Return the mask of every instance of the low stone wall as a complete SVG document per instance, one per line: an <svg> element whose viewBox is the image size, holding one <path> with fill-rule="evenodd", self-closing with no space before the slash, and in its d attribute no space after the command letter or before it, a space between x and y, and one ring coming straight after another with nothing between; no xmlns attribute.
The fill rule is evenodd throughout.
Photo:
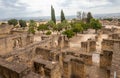
<svg viewBox="0 0 120 78"><path fill-rule="evenodd" d="M10 33L12 28L14 27L12 26L7 24L4 24L0 25L0 35L3 34L9 34Z"/></svg>
<svg viewBox="0 0 120 78"><path fill-rule="evenodd" d="M108 51L104 50L102 54L100 54L100 67L105 68L108 70L110 69L112 60L112 56L113 52L112 51Z"/></svg>
<svg viewBox="0 0 120 78"><path fill-rule="evenodd" d="M120 33L112 33L114 34L110 34L109 37L111 39L120 39ZM119 31L120 31L120 30L119 29Z"/></svg>
<svg viewBox="0 0 120 78"><path fill-rule="evenodd" d="M71 78L71 70L72 72L71 67L71 62L69 60L68 62L64 61L63 64L63 69L64 67L63 73L63 77L66 78Z"/></svg>
<svg viewBox="0 0 120 78"><path fill-rule="evenodd" d="M112 61L111 70L111 78L115 77L114 76L115 71L116 73L116 78L120 78L120 40L114 40L114 45L113 50L114 48L113 53Z"/></svg>
<svg viewBox="0 0 120 78"><path fill-rule="evenodd" d="M43 77L52 78L61 78L61 73L59 64L56 62L49 61L45 60L39 58L38 60L38 58L34 60L34 71L39 74Z"/></svg>
<svg viewBox="0 0 120 78"><path fill-rule="evenodd" d="M87 53L91 52L95 52L96 50L96 42L93 40L87 40L89 41L81 42L81 48L83 52L87 52Z"/></svg>
<svg viewBox="0 0 120 78"><path fill-rule="evenodd" d="M92 65L93 64L92 61L92 54L80 54L80 58L82 58L83 59L85 64L88 65Z"/></svg>
<svg viewBox="0 0 120 78"><path fill-rule="evenodd" d="M76 57L70 55L66 56L66 57L63 62L63 70L64 68L63 73L63 77L66 78L85 78L85 71L84 64L83 60L77 57Z"/></svg>
<svg viewBox="0 0 120 78"><path fill-rule="evenodd" d="M50 52L51 50L50 49L40 48L36 48L35 53L36 51L36 55L41 55L43 59L50 60L51 55L50 57L51 54Z"/></svg>
<svg viewBox="0 0 120 78"><path fill-rule="evenodd" d="M38 57L36 56L40 54L36 54L35 50L36 52L36 48L40 47L45 44L47 44L47 42L50 43L51 41L51 39L48 40L46 40L39 42L34 43L27 46L23 48L20 48L9 53L1 56L1 57L10 62L15 62L20 64L21 63L27 65L28 67L32 67L33 59L36 57ZM45 58L46 58L45 54L44 56L40 55ZM48 46L50 46L49 43ZM46 54L47 56L47 53Z"/></svg>
<svg viewBox="0 0 120 78"><path fill-rule="evenodd" d="M31 44L33 39L30 39L33 37L27 34L17 34L11 35L13 34L9 35L6 35L0 38L0 44L3 44L1 45L0 46L0 55L5 55L5 54L17 49L22 48L30 44Z"/></svg>
<svg viewBox="0 0 120 78"><path fill-rule="evenodd" d="M5 78L21 78L26 75L29 71L27 67L24 65L14 63L10 63L2 59L0 59L0 77Z"/></svg>
<svg viewBox="0 0 120 78"><path fill-rule="evenodd" d="M40 75L33 72L30 72L30 73L23 77L21 78L42 78Z"/></svg>
<svg viewBox="0 0 120 78"><path fill-rule="evenodd" d="M112 39L103 39L102 44L102 50L113 51L114 40Z"/></svg>
<svg viewBox="0 0 120 78"><path fill-rule="evenodd" d="M81 61L77 59L72 59L71 64L72 62L72 73L71 77L74 78L85 78L85 72L84 63Z"/></svg>

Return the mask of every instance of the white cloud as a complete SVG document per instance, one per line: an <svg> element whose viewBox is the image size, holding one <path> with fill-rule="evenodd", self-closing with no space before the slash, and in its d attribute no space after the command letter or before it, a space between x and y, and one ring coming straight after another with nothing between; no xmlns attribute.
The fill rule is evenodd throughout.
<svg viewBox="0 0 120 78"><path fill-rule="evenodd" d="M64 9L65 15L75 15L77 11L87 11L85 12L92 11L94 13L106 13L106 11L109 12L113 11L116 12L120 12L120 10L118 10L120 6L119 5L115 5L116 4L115 2L120 2L119 0L111 1L113 0L17 0L17 1L15 0L0 0L0 9L2 9L2 12L7 12L0 16L4 16L3 15L8 17L9 16L17 16L15 15L20 16L50 16L51 6L52 4L55 9L56 14L57 16L60 15L60 10L63 9ZM4 9L8 6L5 3L9 4L10 2L10 6L12 7L10 7L6 9ZM11 4L10 1L14 2L15 1L15 3ZM4 7L2 2L2 1L4 1ZM17 10L17 11L15 10L16 8ZM113 9L116 8L118 9ZM114 6L113 5L114 3ZM15 6L12 6L13 5Z"/></svg>
<svg viewBox="0 0 120 78"><path fill-rule="evenodd" d="M46 15L44 16L49 15L50 15L50 6L53 5L56 11L56 15L59 15L60 10L63 9L66 11L67 15L72 15L70 14L74 15L75 14L77 10L83 10L87 8L99 6L101 6L106 5L111 3L107 0L20 0L20 2L25 3L29 5L27 8L28 11L33 11L42 10L41 16L42 15Z"/></svg>

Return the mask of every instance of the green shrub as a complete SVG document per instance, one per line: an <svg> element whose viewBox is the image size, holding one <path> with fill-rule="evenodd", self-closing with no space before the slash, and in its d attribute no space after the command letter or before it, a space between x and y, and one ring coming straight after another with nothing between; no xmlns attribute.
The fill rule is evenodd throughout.
<svg viewBox="0 0 120 78"><path fill-rule="evenodd" d="M52 32L51 31L47 31L46 34L47 35L51 35Z"/></svg>

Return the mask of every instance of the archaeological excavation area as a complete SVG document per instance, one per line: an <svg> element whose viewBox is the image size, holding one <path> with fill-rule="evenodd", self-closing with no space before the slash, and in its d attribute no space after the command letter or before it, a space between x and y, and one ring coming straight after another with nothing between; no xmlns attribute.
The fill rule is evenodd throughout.
<svg viewBox="0 0 120 78"><path fill-rule="evenodd" d="M0 26L0 78L115 78L120 78L120 29L118 28L109 28L103 27L97 34L93 33L89 33L89 30L82 34L79 34L70 39L69 39L64 35L57 34L47 35L43 35L37 34L33 35L28 33L24 29L24 31L18 28L12 28L14 27L7 24L3 24L5 25Z"/></svg>

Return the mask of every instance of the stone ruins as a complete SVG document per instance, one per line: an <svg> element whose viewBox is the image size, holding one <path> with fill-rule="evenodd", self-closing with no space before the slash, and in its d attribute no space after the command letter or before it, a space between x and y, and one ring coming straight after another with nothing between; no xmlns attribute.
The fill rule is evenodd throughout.
<svg viewBox="0 0 120 78"><path fill-rule="evenodd" d="M28 34L26 30L24 30L17 28L12 28L14 27L9 25L5 24L0 26L0 78L114 78L114 77L116 73L116 78L120 78L120 32L119 28L110 28L104 27L96 34L87 34L87 33L83 35L79 34L76 38L76 36L72 39L67 39L67 37L63 35L52 35L48 36L44 35L36 35ZM39 37L38 41L35 39ZM71 46L75 45L74 46L74 47Z"/></svg>

